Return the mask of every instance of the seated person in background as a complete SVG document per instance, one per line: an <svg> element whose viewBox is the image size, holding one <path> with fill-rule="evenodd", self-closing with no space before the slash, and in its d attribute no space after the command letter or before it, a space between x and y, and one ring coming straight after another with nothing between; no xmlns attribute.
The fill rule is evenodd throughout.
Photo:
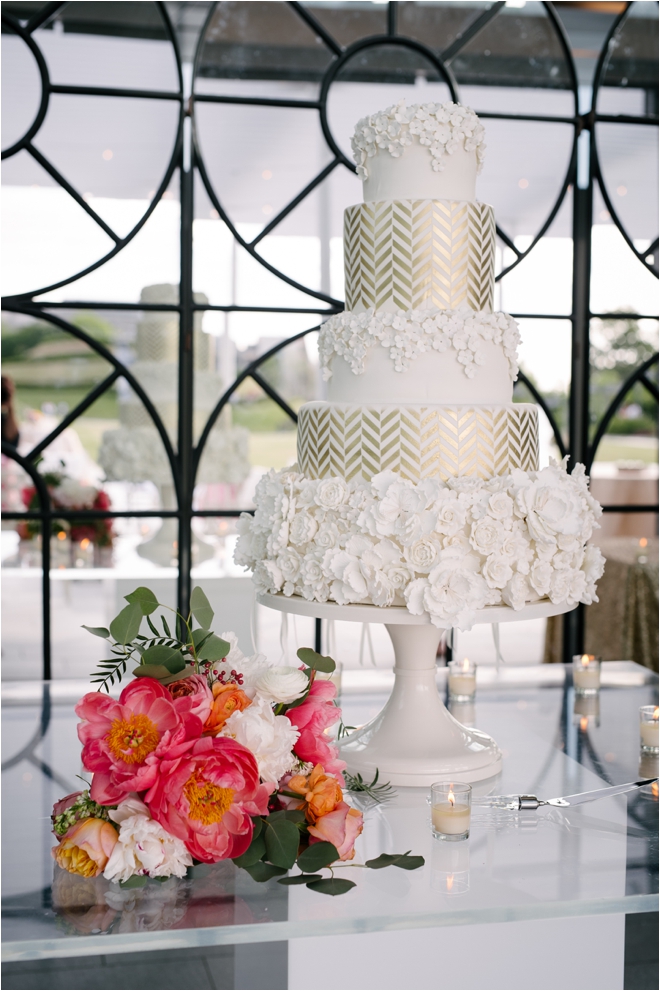
<svg viewBox="0 0 660 991"><path fill-rule="evenodd" d="M14 410L13 402L14 392L14 384L11 378L3 375L1 379L1 385L2 441L7 443L15 448L18 446L19 438L19 430Z"/></svg>

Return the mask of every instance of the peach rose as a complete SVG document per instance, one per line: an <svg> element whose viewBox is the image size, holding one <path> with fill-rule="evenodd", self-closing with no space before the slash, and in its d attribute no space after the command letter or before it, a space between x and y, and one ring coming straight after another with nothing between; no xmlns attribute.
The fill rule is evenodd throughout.
<svg viewBox="0 0 660 991"><path fill-rule="evenodd" d="M295 804L296 809L304 809L307 821L312 824L316 823L318 819L335 810L343 799L343 793L336 778L330 775L325 775L322 764L317 764L309 775L294 775L284 786L284 790L300 794L303 801Z"/></svg>
<svg viewBox="0 0 660 991"><path fill-rule="evenodd" d="M115 846L118 836L117 830L112 823L96 818L87 818L74 824L62 838L58 846L52 848L51 852L59 867L71 873L94 878L102 873Z"/></svg>
<svg viewBox="0 0 660 991"><path fill-rule="evenodd" d="M222 728L229 717L236 711L243 711L253 702L236 683L223 684L215 681L212 688L213 700L211 711L204 725L203 736L216 736Z"/></svg>
<svg viewBox="0 0 660 991"><path fill-rule="evenodd" d="M354 845L363 828L363 815L357 810L350 807L345 802L341 802L333 811L319 818L314 825L310 825L308 830L312 837L310 843L325 841L332 843L338 850L340 860L344 861L353 859L355 855Z"/></svg>

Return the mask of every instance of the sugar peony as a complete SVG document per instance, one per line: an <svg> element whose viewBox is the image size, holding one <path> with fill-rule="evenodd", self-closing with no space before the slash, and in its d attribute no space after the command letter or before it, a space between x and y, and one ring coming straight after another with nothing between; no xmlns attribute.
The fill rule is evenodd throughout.
<svg viewBox="0 0 660 991"><path fill-rule="evenodd" d="M69 872L87 877L96 877L102 873L114 848L118 838L117 830L112 824L104 820L93 818L86 818L72 826L63 837L58 845L50 850L59 867Z"/></svg>
<svg viewBox="0 0 660 991"><path fill-rule="evenodd" d="M207 863L240 856L249 847L253 832L252 816L267 814L268 799L272 786L260 783L256 759L250 751L234 740L222 737L204 737L174 751L171 759L162 760L158 778L145 796L145 801L153 818L157 820L168 833L182 840L193 857Z"/></svg>
<svg viewBox="0 0 660 991"><path fill-rule="evenodd" d="M336 775L341 785L344 785L342 773L347 765L338 758L338 748L330 743L324 733L325 729L337 722L341 717L341 709L335 705L336 687L329 681L314 679L308 696L300 706L287 710L286 716L299 731L300 736L294 747L294 752L304 762L314 764L322 764L327 773Z"/></svg>
<svg viewBox="0 0 660 991"><path fill-rule="evenodd" d="M102 804L114 804L122 800L128 793L144 791L154 783L158 774L158 764L163 752L173 745L199 736L202 729L201 719L189 712L180 712L166 688L152 678L137 678L123 690L118 701L95 692L86 694L77 705L75 711L82 721L78 728L79 739L83 745L82 760L84 768L95 773L90 793L93 800Z"/></svg>
<svg viewBox="0 0 660 991"><path fill-rule="evenodd" d="M193 862L191 856L182 840L168 834L159 823L152 818L146 805L135 797L130 797L109 813L112 820L119 824L119 836L104 870L104 876L110 881L125 881L135 875L165 878L171 876L184 877L188 868Z"/></svg>
<svg viewBox="0 0 660 991"><path fill-rule="evenodd" d="M333 811L318 818L315 824L308 827L311 838L310 843L325 841L333 844L338 850L339 860L343 861L352 860L355 855L354 843L363 830L363 816L359 811L348 806L347 802L341 802Z"/></svg>

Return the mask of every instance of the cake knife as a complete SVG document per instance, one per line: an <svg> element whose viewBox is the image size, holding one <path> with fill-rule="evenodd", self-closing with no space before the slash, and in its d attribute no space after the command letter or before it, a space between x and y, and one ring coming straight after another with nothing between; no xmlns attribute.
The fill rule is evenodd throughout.
<svg viewBox="0 0 660 991"><path fill-rule="evenodd" d="M658 778L650 778L572 795L542 800L533 795L485 796L472 802L476 806L507 809L512 811L535 810L543 806L566 808L637 790L658 780Z"/></svg>

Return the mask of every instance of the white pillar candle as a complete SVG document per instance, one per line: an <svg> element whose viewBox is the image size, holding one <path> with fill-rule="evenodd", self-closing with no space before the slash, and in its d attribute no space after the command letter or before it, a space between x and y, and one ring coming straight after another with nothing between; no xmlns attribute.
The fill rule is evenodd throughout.
<svg viewBox="0 0 660 991"><path fill-rule="evenodd" d="M645 706L640 708L640 744L643 749L651 751L658 751L659 747L659 707Z"/></svg>
<svg viewBox="0 0 660 991"><path fill-rule="evenodd" d="M450 663L449 668L448 683L449 695L453 698L472 698L476 692L476 665L467 658L462 661L455 661Z"/></svg>
<svg viewBox="0 0 660 991"><path fill-rule="evenodd" d="M577 693L586 692L592 693L597 692L600 688L600 661L592 655L576 655L573 659L573 684Z"/></svg>

